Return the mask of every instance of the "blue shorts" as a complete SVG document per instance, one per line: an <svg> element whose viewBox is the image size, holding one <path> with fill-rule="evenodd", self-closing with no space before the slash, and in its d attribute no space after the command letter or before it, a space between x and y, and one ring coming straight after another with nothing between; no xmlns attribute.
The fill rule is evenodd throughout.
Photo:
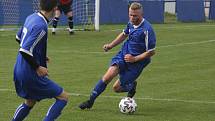
<svg viewBox="0 0 215 121"><path fill-rule="evenodd" d="M144 68L150 63L150 59L147 59L143 61L134 63L128 63L124 61L124 56L121 51L114 57L113 56L110 66L117 65L118 65L119 69L119 74L120 78L119 78L122 88L126 89L127 90L131 90L127 88L132 88L133 83L139 76Z"/></svg>
<svg viewBox="0 0 215 121"><path fill-rule="evenodd" d="M63 88L59 86L59 85L55 83L51 80L46 77L40 77L35 73L27 74L23 74L23 72L14 71L14 82L17 94L21 97L25 99L31 99L39 101L43 99L49 98L53 98L60 95L63 91Z"/></svg>

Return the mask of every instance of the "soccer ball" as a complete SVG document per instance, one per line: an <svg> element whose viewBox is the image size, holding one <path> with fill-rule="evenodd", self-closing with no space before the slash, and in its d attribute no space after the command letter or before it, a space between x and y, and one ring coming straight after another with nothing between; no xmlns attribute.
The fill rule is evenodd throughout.
<svg viewBox="0 0 215 121"><path fill-rule="evenodd" d="M128 114L132 114L136 111L137 105L134 99L129 97L125 97L123 98L122 98L119 104L119 109L121 113Z"/></svg>

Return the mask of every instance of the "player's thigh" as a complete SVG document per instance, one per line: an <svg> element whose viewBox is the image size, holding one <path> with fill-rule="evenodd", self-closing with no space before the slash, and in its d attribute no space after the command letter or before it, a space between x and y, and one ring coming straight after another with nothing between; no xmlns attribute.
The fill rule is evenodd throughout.
<svg viewBox="0 0 215 121"><path fill-rule="evenodd" d="M63 88L56 83L52 80L46 77L43 77L35 76L33 84L29 87L28 88L28 99L43 100L41 99L51 98L55 98L57 96L61 95L63 91Z"/></svg>
<svg viewBox="0 0 215 121"><path fill-rule="evenodd" d="M55 10L55 17L59 18L61 14L61 10L58 8L59 9Z"/></svg>
<svg viewBox="0 0 215 121"><path fill-rule="evenodd" d="M126 85L134 82L140 75L144 69L149 63L150 62L145 63L137 63L128 65L127 69L128 68L126 71L122 72L119 74L120 78L121 86L125 86Z"/></svg>
<svg viewBox="0 0 215 121"><path fill-rule="evenodd" d="M72 17L73 15L72 11L70 11L66 13L67 17Z"/></svg>
<svg viewBox="0 0 215 121"><path fill-rule="evenodd" d="M119 67L116 65L112 65L114 66L110 66L106 73L104 74L103 78L102 78L105 83L109 83L114 77L118 75L119 71Z"/></svg>

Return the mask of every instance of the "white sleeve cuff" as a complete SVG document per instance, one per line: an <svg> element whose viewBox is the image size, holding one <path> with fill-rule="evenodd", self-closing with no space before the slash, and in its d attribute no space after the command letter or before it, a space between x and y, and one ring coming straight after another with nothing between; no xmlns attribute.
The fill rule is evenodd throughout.
<svg viewBox="0 0 215 121"><path fill-rule="evenodd" d="M149 52L155 50L155 48L151 48L153 49L146 50Z"/></svg>
<svg viewBox="0 0 215 121"><path fill-rule="evenodd" d="M123 35L127 35L124 31L123 29Z"/></svg>
<svg viewBox="0 0 215 121"><path fill-rule="evenodd" d="M16 39L21 40L17 35L16 34Z"/></svg>
<svg viewBox="0 0 215 121"><path fill-rule="evenodd" d="M22 48L20 48L19 51L23 52L31 56L33 56L33 54L29 51Z"/></svg>

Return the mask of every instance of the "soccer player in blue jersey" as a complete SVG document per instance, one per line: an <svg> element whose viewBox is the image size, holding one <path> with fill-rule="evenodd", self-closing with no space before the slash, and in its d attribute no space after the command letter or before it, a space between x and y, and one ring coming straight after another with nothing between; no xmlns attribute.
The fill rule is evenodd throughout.
<svg viewBox="0 0 215 121"><path fill-rule="evenodd" d="M47 60L47 56L46 54L47 50L48 26L49 18L53 17L53 13L56 8L57 2L56 0L40 0L40 12L34 13L26 18L26 20L22 28L17 32L16 40L20 43L20 47L14 69L14 82L16 90L17 95L25 99L24 103L21 104L17 109L14 114L12 121L22 121L28 115L30 111L37 102L43 99L50 98L55 98L56 100L52 106L51 105L43 121L54 121L61 113L61 112L66 105L68 100L68 94L63 89L63 88L58 85L48 78Z"/></svg>
<svg viewBox="0 0 215 121"><path fill-rule="evenodd" d="M84 109L90 109L93 105L95 100L105 89L108 83L110 83L112 79L118 75L119 73L119 79L115 82L113 86L113 90L116 92L128 92L127 96L132 98L135 95L136 91L136 87L137 83L136 80L141 73L144 68L149 64L151 59L150 59L155 53L156 38L152 27L149 22L145 19L143 17L143 9L141 4L136 2L133 2L129 8L129 21L126 28L125 28L123 32L118 35L115 40L108 44L104 44L103 48L106 52L116 46L122 42L128 37L128 40L124 42L124 43L121 49L115 57L113 57L109 68L101 80L99 80L92 92L89 99L79 105L79 108Z"/></svg>

